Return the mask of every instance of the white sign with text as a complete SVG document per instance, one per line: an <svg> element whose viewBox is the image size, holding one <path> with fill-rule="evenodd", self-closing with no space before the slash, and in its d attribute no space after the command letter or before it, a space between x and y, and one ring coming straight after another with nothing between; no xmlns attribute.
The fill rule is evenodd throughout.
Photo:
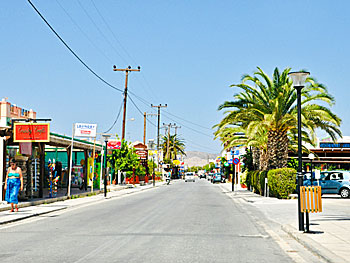
<svg viewBox="0 0 350 263"><path fill-rule="evenodd" d="M97 125L97 124L78 123L77 123L75 123L74 136L75 137L96 137Z"/></svg>

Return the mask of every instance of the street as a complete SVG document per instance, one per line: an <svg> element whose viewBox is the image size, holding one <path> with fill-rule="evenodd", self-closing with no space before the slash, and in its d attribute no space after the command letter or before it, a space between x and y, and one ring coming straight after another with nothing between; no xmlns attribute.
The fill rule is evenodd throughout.
<svg viewBox="0 0 350 263"><path fill-rule="evenodd" d="M211 184L207 180L198 180L194 183L187 183L179 181L140 193L104 200L100 202L36 217L16 223L0 226L0 232L1 262L291 262L296 261L321 262L301 247L286 249L286 245L282 246L262 226L257 220L264 221L264 216L252 207L248 206L249 212L238 202L228 196L220 186ZM296 246L290 239L289 246ZM292 254L291 258L287 253Z"/></svg>

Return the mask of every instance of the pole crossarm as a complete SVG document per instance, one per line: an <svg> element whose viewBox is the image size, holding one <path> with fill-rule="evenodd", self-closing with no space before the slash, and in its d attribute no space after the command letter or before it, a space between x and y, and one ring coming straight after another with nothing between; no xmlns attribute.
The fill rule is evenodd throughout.
<svg viewBox="0 0 350 263"><path fill-rule="evenodd" d="M125 85L124 96L124 107L123 114L122 131L122 140L126 139L125 138L125 132L126 114L126 109L127 97L128 79L129 72L139 72L141 68L140 67L139 65L137 69L132 69L131 66L127 66L129 67L124 69L118 69L114 64L113 69L113 71L122 71L126 73Z"/></svg>

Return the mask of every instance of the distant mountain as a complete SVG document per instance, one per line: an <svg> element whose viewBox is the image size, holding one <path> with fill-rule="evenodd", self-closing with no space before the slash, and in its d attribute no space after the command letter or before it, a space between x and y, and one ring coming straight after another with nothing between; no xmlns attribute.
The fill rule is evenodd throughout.
<svg viewBox="0 0 350 263"><path fill-rule="evenodd" d="M188 167L197 166L203 166L209 163L209 162L213 162L219 154L208 153L204 152L194 151L187 151L186 154L186 156L184 156L184 162Z"/></svg>

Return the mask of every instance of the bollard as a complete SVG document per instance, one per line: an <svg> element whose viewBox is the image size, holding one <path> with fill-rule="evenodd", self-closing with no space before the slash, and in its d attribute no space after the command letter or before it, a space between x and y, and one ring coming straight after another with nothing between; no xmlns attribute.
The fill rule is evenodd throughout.
<svg viewBox="0 0 350 263"><path fill-rule="evenodd" d="M310 186L306 187L301 185L300 190L300 197L301 213L305 213L306 219L306 229L303 230L306 232L310 232L309 225L309 213L315 213L322 212L322 201L321 192L322 190L320 186Z"/></svg>

